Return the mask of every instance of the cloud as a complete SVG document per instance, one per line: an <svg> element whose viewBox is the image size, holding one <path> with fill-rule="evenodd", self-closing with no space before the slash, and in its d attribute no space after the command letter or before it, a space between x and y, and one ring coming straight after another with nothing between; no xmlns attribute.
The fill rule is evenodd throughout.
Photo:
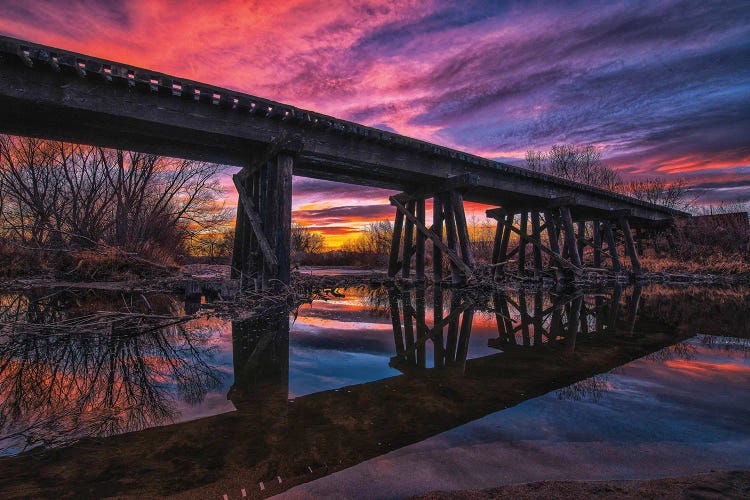
<svg viewBox="0 0 750 500"><path fill-rule="evenodd" d="M605 159L627 176L681 177L717 198L746 186L721 186L720 176L736 175L746 180L750 159L750 6L743 2L701 2L677 0L636 4L629 2L545 2L533 4L471 0L457 4L445 1L387 0L356 2L273 1L269 0L213 2L136 0L132 2L96 1L0 0L0 32L7 34L225 86L450 146L519 163L526 149L543 149L560 142L595 144L603 147ZM323 220L317 227L383 217L389 191L295 178L295 214Z"/></svg>

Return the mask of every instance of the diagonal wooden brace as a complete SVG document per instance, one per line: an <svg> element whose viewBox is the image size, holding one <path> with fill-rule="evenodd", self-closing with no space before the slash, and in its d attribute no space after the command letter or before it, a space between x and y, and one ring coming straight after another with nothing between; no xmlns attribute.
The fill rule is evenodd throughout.
<svg viewBox="0 0 750 500"><path fill-rule="evenodd" d="M457 253L447 247L442 241L434 232L430 230L401 203L394 195L389 198L392 205L409 220L413 223L415 227L433 242L443 253L447 255L454 265L456 265L465 275L467 279L471 279L473 272L471 268L461 259Z"/></svg>
<svg viewBox="0 0 750 500"><path fill-rule="evenodd" d="M239 177L236 173L233 177L233 181L236 188L246 216L258 241L260 247L265 261L270 270L275 273L278 263L273 251L263 230L261 218L257 211L251 198L245 189Z"/></svg>

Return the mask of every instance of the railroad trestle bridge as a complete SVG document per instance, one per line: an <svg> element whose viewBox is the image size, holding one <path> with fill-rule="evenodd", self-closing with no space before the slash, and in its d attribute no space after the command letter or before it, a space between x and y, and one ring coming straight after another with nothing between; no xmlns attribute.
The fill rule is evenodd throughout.
<svg viewBox="0 0 750 500"><path fill-rule="evenodd" d="M389 199L395 210L393 238L388 272L391 277L411 278L413 260L415 280L425 280L426 248L432 246L433 280L443 280L443 255L449 259L453 283L471 279L474 264L464 208L464 200L496 206L486 214L498 221L492 260L496 277L502 277L513 263L521 274L542 276L548 268L568 276L579 274L587 267L621 272L623 257L629 257L633 273L641 273L636 242L639 233L669 226L675 216L687 214L629 197L418 140L235 91L145 69L7 37L0 37L0 132L214 162L242 167L233 179L239 194L232 273L247 286L265 288L289 282L292 185L292 175L357 184L401 191ZM427 226L425 200L433 199L433 221ZM622 240L626 255L618 255L618 239ZM592 247L586 262L585 247Z"/></svg>

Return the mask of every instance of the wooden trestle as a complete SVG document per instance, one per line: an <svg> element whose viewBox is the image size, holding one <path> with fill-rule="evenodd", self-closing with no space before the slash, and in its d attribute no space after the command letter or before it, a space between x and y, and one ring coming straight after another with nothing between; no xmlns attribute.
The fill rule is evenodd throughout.
<svg viewBox="0 0 750 500"><path fill-rule="evenodd" d="M237 211L231 273L233 278L239 279L242 288L260 290L270 289L279 290L289 283L290 276L291 222L292 179L294 155L290 152L276 152L269 158L263 159L252 168L246 167L232 177L239 196Z"/></svg>
<svg viewBox="0 0 750 500"><path fill-rule="evenodd" d="M415 280L425 281L425 243L428 238L432 246L433 281L443 281L443 254L447 257L450 263L453 284L464 283L472 277L474 263L461 190L477 183L478 177L470 174L464 174L447 179L442 185L413 190L390 197L390 201L396 210L388 270L388 276L394 278L400 270L403 279L409 279L411 275L411 260L415 258ZM425 214L425 199L433 197L433 222L431 227L426 227ZM413 243L416 229L416 245ZM442 241L444 233L447 241Z"/></svg>
<svg viewBox="0 0 750 500"><path fill-rule="evenodd" d="M588 220L582 216L574 216L575 201L567 197L553 200L542 205L518 207L504 207L487 210L487 216L498 220L492 256L495 278L500 279L510 273L511 264L516 264L516 274L520 277L531 276L541 278L548 271L560 272L569 277L579 276L587 269L604 269L608 266L615 273L621 272L622 268L617 248L618 234L622 234L626 254L630 259L633 273L637 275L643 273L629 221L627 211L600 212L595 219ZM527 261L527 250L530 245L533 253L531 261ZM590 259L585 251L587 246L592 248ZM529 219L532 223L529 231ZM514 244L510 250L512 240Z"/></svg>

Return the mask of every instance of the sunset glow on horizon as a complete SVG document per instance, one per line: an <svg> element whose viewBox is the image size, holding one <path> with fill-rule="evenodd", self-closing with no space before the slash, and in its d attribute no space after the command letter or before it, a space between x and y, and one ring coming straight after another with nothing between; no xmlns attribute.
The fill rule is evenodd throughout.
<svg viewBox="0 0 750 500"><path fill-rule="evenodd" d="M113 60L237 90L518 165L527 149L545 150L555 143L593 144L601 148L604 160L627 178L661 176L669 180L684 178L705 204L750 200L750 10L741 3L695 3L677 0L639 4L628 2L575 2L528 5L513 2L384 0L315 2L307 0L277 1L102 1L0 0L0 34ZM393 217L386 190L294 177L293 220L325 235L327 248L336 248L370 222ZM230 178L224 179L227 207L237 204ZM469 214L483 214L484 206L467 206Z"/></svg>

